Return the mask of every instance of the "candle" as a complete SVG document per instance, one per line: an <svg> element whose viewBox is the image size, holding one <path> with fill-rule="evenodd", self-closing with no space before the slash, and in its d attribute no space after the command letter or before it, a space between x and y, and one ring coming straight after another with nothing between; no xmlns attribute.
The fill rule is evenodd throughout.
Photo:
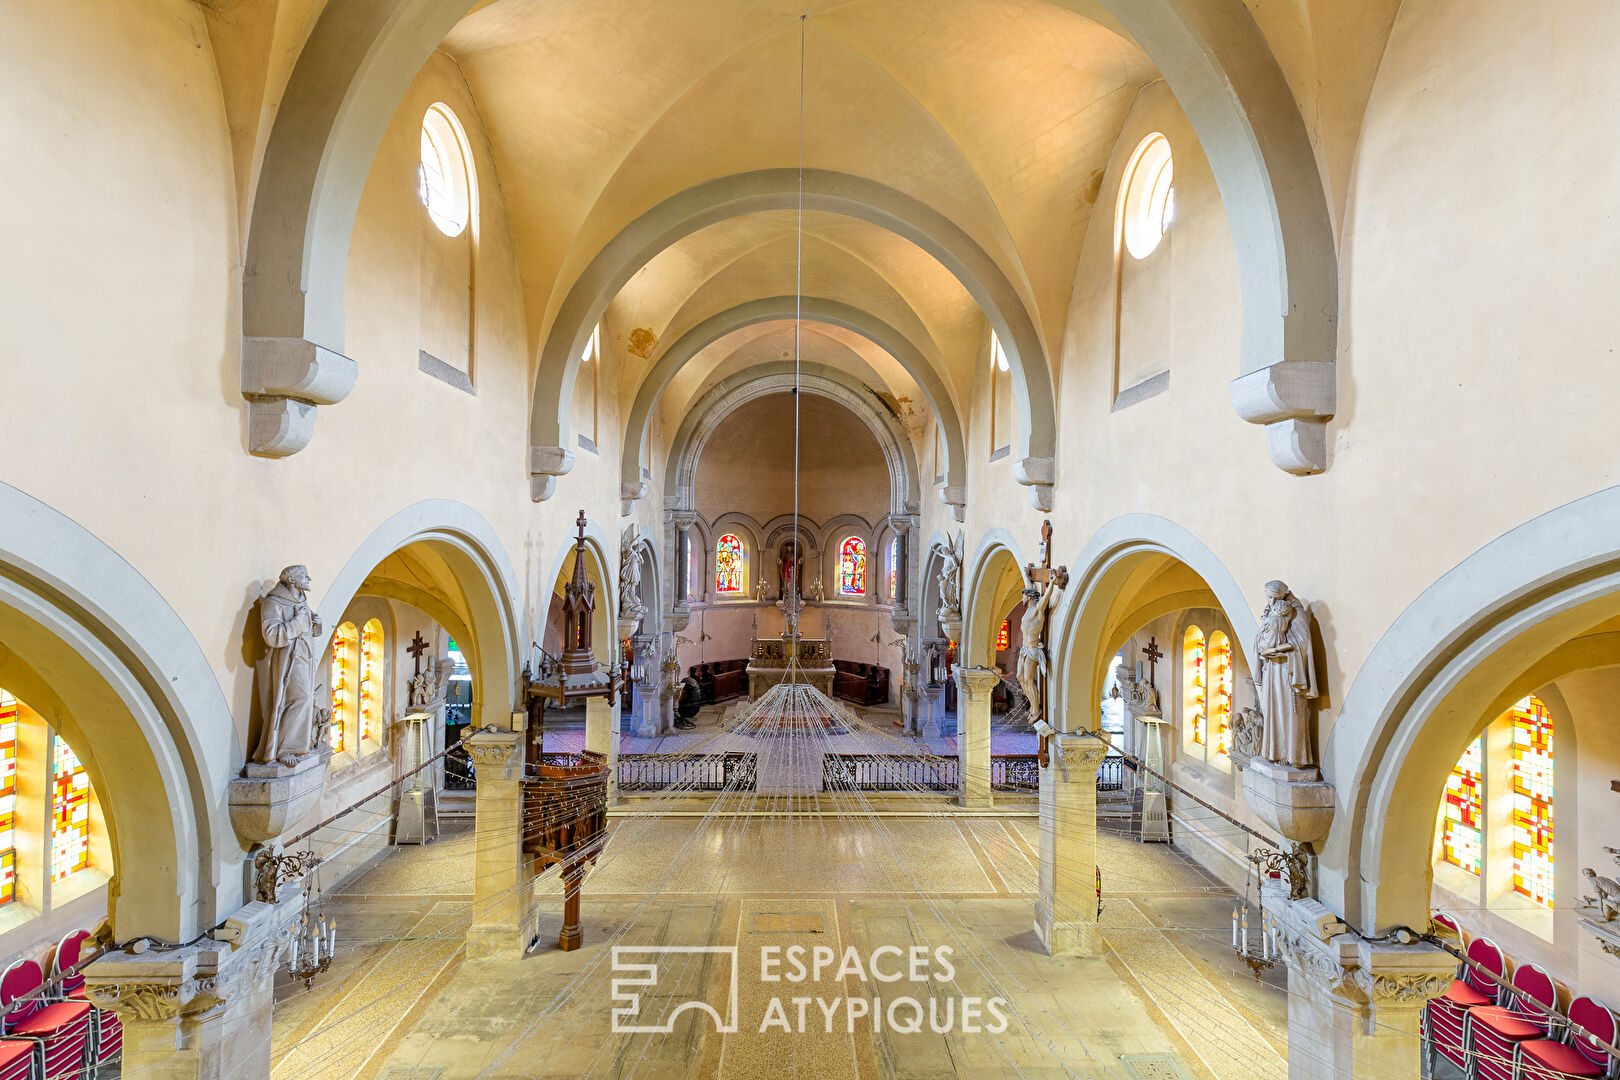
<svg viewBox="0 0 1620 1080"><path fill-rule="evenodd" d="M1238 909L1235 905L1232 911L1232 947L1235 951L1238 947L1239 921Z"/></svg>
<svg viewBox="0 0 1620 1080"><path fill-rule="evenodd" d="M336 924L334 919L328 929L328 958L335 957L335 946Z"/></svg>
<svg viewBox="0 0 1620 1080"><path fill-rule="evenodd" d="M1242 951L1246 956L1249 950L1248 937L1247 912L1246 902L1243 906L1241 928Z"/></svg>

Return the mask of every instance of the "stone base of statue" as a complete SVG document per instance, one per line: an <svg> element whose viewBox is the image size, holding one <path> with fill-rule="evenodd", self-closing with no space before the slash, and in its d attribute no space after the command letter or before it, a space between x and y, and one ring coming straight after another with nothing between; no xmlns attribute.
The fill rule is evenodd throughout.
<svg viewBox="0 0 1620 1080"><path fill-rule="evenodd" d="M232 824L239 837L248 845L263 843L283 834L315 806L322 791L326 772L326 755L311 751L292 765L248 763L244 768L242 777L229 782L229 808Z"/></svg>
<svg viewBox="0 0 1620 1080"><path fill-rule="evenodd" d="M1251 807L1260 819L1294 842L1316 844L1327 838L1334 812L1335 786L1324 781L1316 768L1303 769L1276 763L1255 755L1243 773L1245 795Z"/></svg>

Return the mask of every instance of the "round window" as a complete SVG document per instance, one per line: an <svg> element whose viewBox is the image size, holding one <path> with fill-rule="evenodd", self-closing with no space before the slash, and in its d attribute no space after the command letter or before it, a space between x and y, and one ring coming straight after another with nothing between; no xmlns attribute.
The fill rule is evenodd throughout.
<svg viewBox="0 0 1620 1080"><path fill-rule="evenodd" d="M421 158L419 196L435 226L448 237L457 237L465 230L470 217L469 174L458 124L447 106L437 102L427 110L422 123L420 149Z"/></svg>
<svg viewBox="0 0 1620 1080"><path fill-rule="evenodd" d="M1122 207L1124 243L1130 254L1137 259L1145 258L1157 248L1174 216L1173 159L1168 140L1161 133L1152 133L1144 139L1134 152L1127 168Z"/></svg>

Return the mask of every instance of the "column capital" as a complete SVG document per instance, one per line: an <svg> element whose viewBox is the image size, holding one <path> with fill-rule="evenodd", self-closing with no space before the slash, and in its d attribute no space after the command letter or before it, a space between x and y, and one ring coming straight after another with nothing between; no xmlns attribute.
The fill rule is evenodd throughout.
<svg viewBox="0 0 1620 1080"><path fill-rule="evenodd" d="M953 675L960 691L971 699L974 695L991 691L999 684L1003 676L999 669L982 667L966 667L958 665L954 668Z"/></svg>
<svg viewBox="0 0 1620 1080"><path fill-rule="evenodd" d="M1373 941L1349 930L1330 909L1315 899L1289 901L1282 891L1266 887L1267 910L1276 923L1278 949L1292 977L1300 976L1332 995L1359 1006L1419 1008L1426 1000L1444 993L1455 976L1458 961L1447 952L1426 943L1401 944L1394 941Z"/></svg>
<svg viewBox="0 0 1620 1080"><path fill-rule="evenodd" d="M522 736L521 732L481 731L472 736L466 745L474 765L481 769L511 769L515 766L521 767L520 751Z"/></svg>
<svg viewBox="0 0 1620 1080"><path fill-rule="evenodd" d="M671 510L669 514L669 520L677 529L685 531L695 524L696 518L695 510Z"/></svg>
<svg viewBox="0 0 1620 1080"><path fill-rule="evenodd" d="M1099 764L1109 751L1110 747L1104 740L1088 732L1075 733L1065 732L1050 737L1048 745L1051 758L1055 762L1060 758L1065 770L1074 770L1076 775L1088 783L1095 783L1094 775Z"/></svg>

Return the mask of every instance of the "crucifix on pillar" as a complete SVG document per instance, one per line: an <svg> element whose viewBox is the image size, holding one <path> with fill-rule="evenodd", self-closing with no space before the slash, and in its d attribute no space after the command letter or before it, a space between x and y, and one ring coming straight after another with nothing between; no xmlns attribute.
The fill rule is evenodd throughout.
<svg viewBox="0 0 1620 1080"><path fill-rule="evenodd" d="M429 644L422 636L419 629L414 634L412 643L407 647L407 651L412 654L414 661L413 676L422 674L420 664L422 656L429 648Z"/></svg>
<svg viewBox="0 0 1620 1080"><path fill-rule="evenodd" d="M1026 609L1021 621L1022 640L1018 663L1020 683L1030 703L1031 717L1040 736L1038 747L1039 764L1044 768L1048 763L1048 736L1055 730L1046 718L1047 708L1046 690L1048 681L1047 634L1051 609L1055 606L1061 589L1068 584L1068 572L1065 566L1051 567L1051 547L1052 527L1049 519L1043 522L1040 549L1043 564L1038 567L1031 563L1026 565L1026 576L1032 585L1025 589Z"/></svg>
<svg viewBox="0 0 1620 1080"><path fill-rule="evenodd" d="M1155 637L1150 636L1150 641L1141 651L1148 658L1149 670L1149 682L1156 690L1156 661L1166 656L1157 646Z"/></svg>

